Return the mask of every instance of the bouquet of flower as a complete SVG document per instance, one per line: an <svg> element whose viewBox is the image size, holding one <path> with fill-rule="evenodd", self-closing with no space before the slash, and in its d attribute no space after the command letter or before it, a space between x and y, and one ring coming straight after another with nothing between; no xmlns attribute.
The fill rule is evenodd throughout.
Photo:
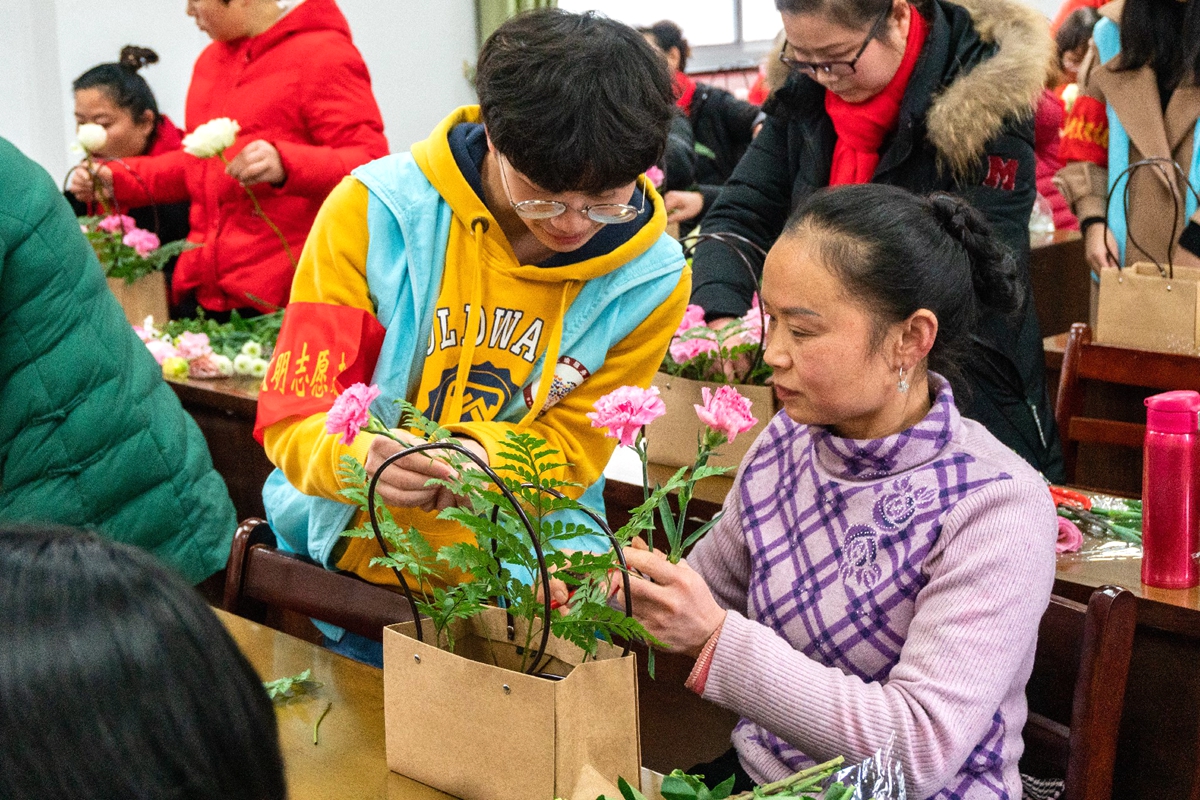
<svg viewBox="0 0 1200 800"><path fill-rule="evenodd" d="M755 385L764 385L772 370L762 361L761 354L767 317L761 310L756 294L751 309L742 317L715 329L706 326L704 309L696 305L688 305L669 347L660 371L675 376L721 384L733 383Z"/></svg>
<svg viewBox="0 0 1200 800"><path fill-rule="evenodd" d="M265 376L270 355L278 335L283 311L250 319L242 319L234 310L228 323L220 323L203 318L170 321L161 329L155 327L153 317L148 317L141 326L134 326L135 331L162 367L164 376L169 379L207 379L235 376L261 378Z"/></svg>
<svg viewBox="0 0 1200 800"><path fill-rule="evenodd" d="M161 246L158 236L152 232L137 227L133 218L119 214L79 217L80 228L95 251L106 277L125 280L129 285L152 272L161 270L168 260L200 245L185 240L175 241Z"/></svg>

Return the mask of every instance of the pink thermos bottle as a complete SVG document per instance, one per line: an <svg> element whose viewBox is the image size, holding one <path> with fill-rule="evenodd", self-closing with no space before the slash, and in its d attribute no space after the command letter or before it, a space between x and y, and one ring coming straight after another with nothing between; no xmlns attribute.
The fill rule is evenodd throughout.
<svg viewBox="0 0 1200 800"><path fill-rule="evenodd" d="M1200 549L1200 453L1196 450L1200 443L1200 393L1193 391L1172 391L1146 398L1147 421L1144 449L1143 494L1143 542L1142 583L1154 587L1172 589L1188 588L1200 584L1200 570L1197 563Z"/></svg>

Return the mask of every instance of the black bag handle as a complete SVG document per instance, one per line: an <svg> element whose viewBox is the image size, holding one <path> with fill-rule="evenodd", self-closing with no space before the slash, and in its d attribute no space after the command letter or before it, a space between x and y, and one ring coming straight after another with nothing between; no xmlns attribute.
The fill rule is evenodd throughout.
<svg viewBox="0 0 1200 800"><path fill-rule="evenodd" d="M497 487L513 507L531 539L536 557L543 589L543 624L540 642L526 674L536 674L541 666L550 637L551 603L549 588L550 577L541 543L528 516L516 497L497 474L483 459L458 442L443 440L412 445L386 458L368 484L368 514L375 538L383 554L388 556L389 550L378 523L375 500L376 486L385 469L407 455L434 450L450 450L467 456ZM632 615L632 604L628 568L623 554L611 529L598 513L580 503L580 509L599 525L614 546L623 575L627 617ZM421 617L412 591L400 570L392 567L411 610L418 641L424 641ZM554 489L543 488L542 491L561 498L566 496ZM493 522L497 518L499 507L493 508ZM629 645L627 641L622 656L629 655ZM511 631L513 617L507 612ZM523 488L531 486L523 483Z"/></svg>
<svg viewBox="0 0 1200 800"><path fill-rule="evenodd" d="M1172 169L1180 178L1185 189L1191 192L1200 205L1200 194L1190 181L1180 165L1172 159L1158 156L1139 160L1129 165L1117 175L1106 195L1105 207L1106 213L1104 220L1105 246L1109 256L1119 265L1117 269L1124 269L1117 254L1112 253L1107 247L1108 213L1117 186L1124 177L1125 183L1123 190L1123 206L1127 223L1126 234L1128 241L1154 263L1161 277L1173 280L1174 255L1177 245L1181 199L1179 190L1167 169ZM1137 241L1128 225L1130 205L1130 187L1134 172L1145 167L1153 167L1161 173L1164 181L1170 189L1173 203L1172 230L1167 251L1167 264L1166 268L1144 248Z"/></svg>

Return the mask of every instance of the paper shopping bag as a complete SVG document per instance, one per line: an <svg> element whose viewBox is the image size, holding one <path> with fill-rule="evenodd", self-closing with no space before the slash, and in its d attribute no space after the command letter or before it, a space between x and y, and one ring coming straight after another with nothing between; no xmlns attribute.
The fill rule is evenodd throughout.
<svg viewBox="0 0 1200 800"><path fill-rule="evenodd" d="M386 753L389 769L465 800L527 800L537 798L569 797L589 768L614 785L618 778L640 775L640 741L635 657L601 641L597 658L581 663L584 652L569 642L551 638L539 676L520 672L520 655L527 640L525 622L516 619L511 638L505 611L493 607L472 618L454 623L455 653L417 640L414 622L393 625L384 630L384 673Z"/></svg>
<svg viewBox="0 0 1200 800"><path fill-rule="evenodd" d="M651 384L658 388L667 412L646 426L647 453L650 462L673 467L691 466L695 461L698 438L704 430L704 425L697 416L694 406L703 404L702 388L707 387L714 393L720 384L689 379L657 372ZM734 442L723 445L708 463L713 466L737 467L755 440L776 412L774 393L770 386L737 385L733 388L752 401L751 412L758 421L752 429L737 436Z"/></svg>
<svg viewBox="0 0 1200 800"><path fill-rule="evenodd" d="M147 316L153 316L156 325L160 326L166 323L169 317L165 277L161 271L152 271L131 283L119 278L107 278L108 287L117 299L131 325L142 326Z"/></svg>
<svg viewBox="0 0 1200 800"><path fill-rule="evenodd" d="M1106 267L1101 272L1095 341L1100 344L1152 351L1195 355L1200 354L1200 267L1175 266L1165 278L1156 264L1140 262L1126 268Z"/></svg>

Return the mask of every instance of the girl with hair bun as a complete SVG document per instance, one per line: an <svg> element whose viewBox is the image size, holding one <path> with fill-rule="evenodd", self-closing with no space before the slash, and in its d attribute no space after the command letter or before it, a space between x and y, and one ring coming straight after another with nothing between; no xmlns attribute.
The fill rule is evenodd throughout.
<svg viewBox="0 0 1200 800"><path fill-rule="evenodd" d="M955 403L971 338L985 308L1004 315L1021 308L1023 283L1015 260L998 244L981 212L947 194L919 197L898 187L867 184L818 191L797 209L765 261L761 298L769 319L765 348L782 408L745 457L718 523L684 561L673 565L661 553L627 548L628 565L650 579L633 581L634 615L670 649L698 658L686 685L701 696L741 715L730 753L695 769L714 785L733 774L740 792L841 754L851 763L868 757L896 736L894 755L904 768L909 797L1019 798L1026 683L1031 672L1039 621L1048 601L1055 570L1056 516L1040 475L979 423L961 416Z"/></svg>
<svg viewBox="0 0 1200 800"><path fill-rule="evenodd" d="M151 49L129 44L122 48L117 62L103 63L83 72L73 83L76 125L91 123L104 127L107 135L104 147L92 154L99 159L124 159L141 156L155 156L179 150L182 144L182 133L167 116L160 112L153 92L140 73L142 68L158 62L159 56ZM119 209L133 218L138 227L156 233L162 243L185 239L188 234L189 201L174 202ZM66 196L77 216L97 212L96 205L81 202L68 191ZM169 286L176 259L172 258L163 269Z"/></svg>

